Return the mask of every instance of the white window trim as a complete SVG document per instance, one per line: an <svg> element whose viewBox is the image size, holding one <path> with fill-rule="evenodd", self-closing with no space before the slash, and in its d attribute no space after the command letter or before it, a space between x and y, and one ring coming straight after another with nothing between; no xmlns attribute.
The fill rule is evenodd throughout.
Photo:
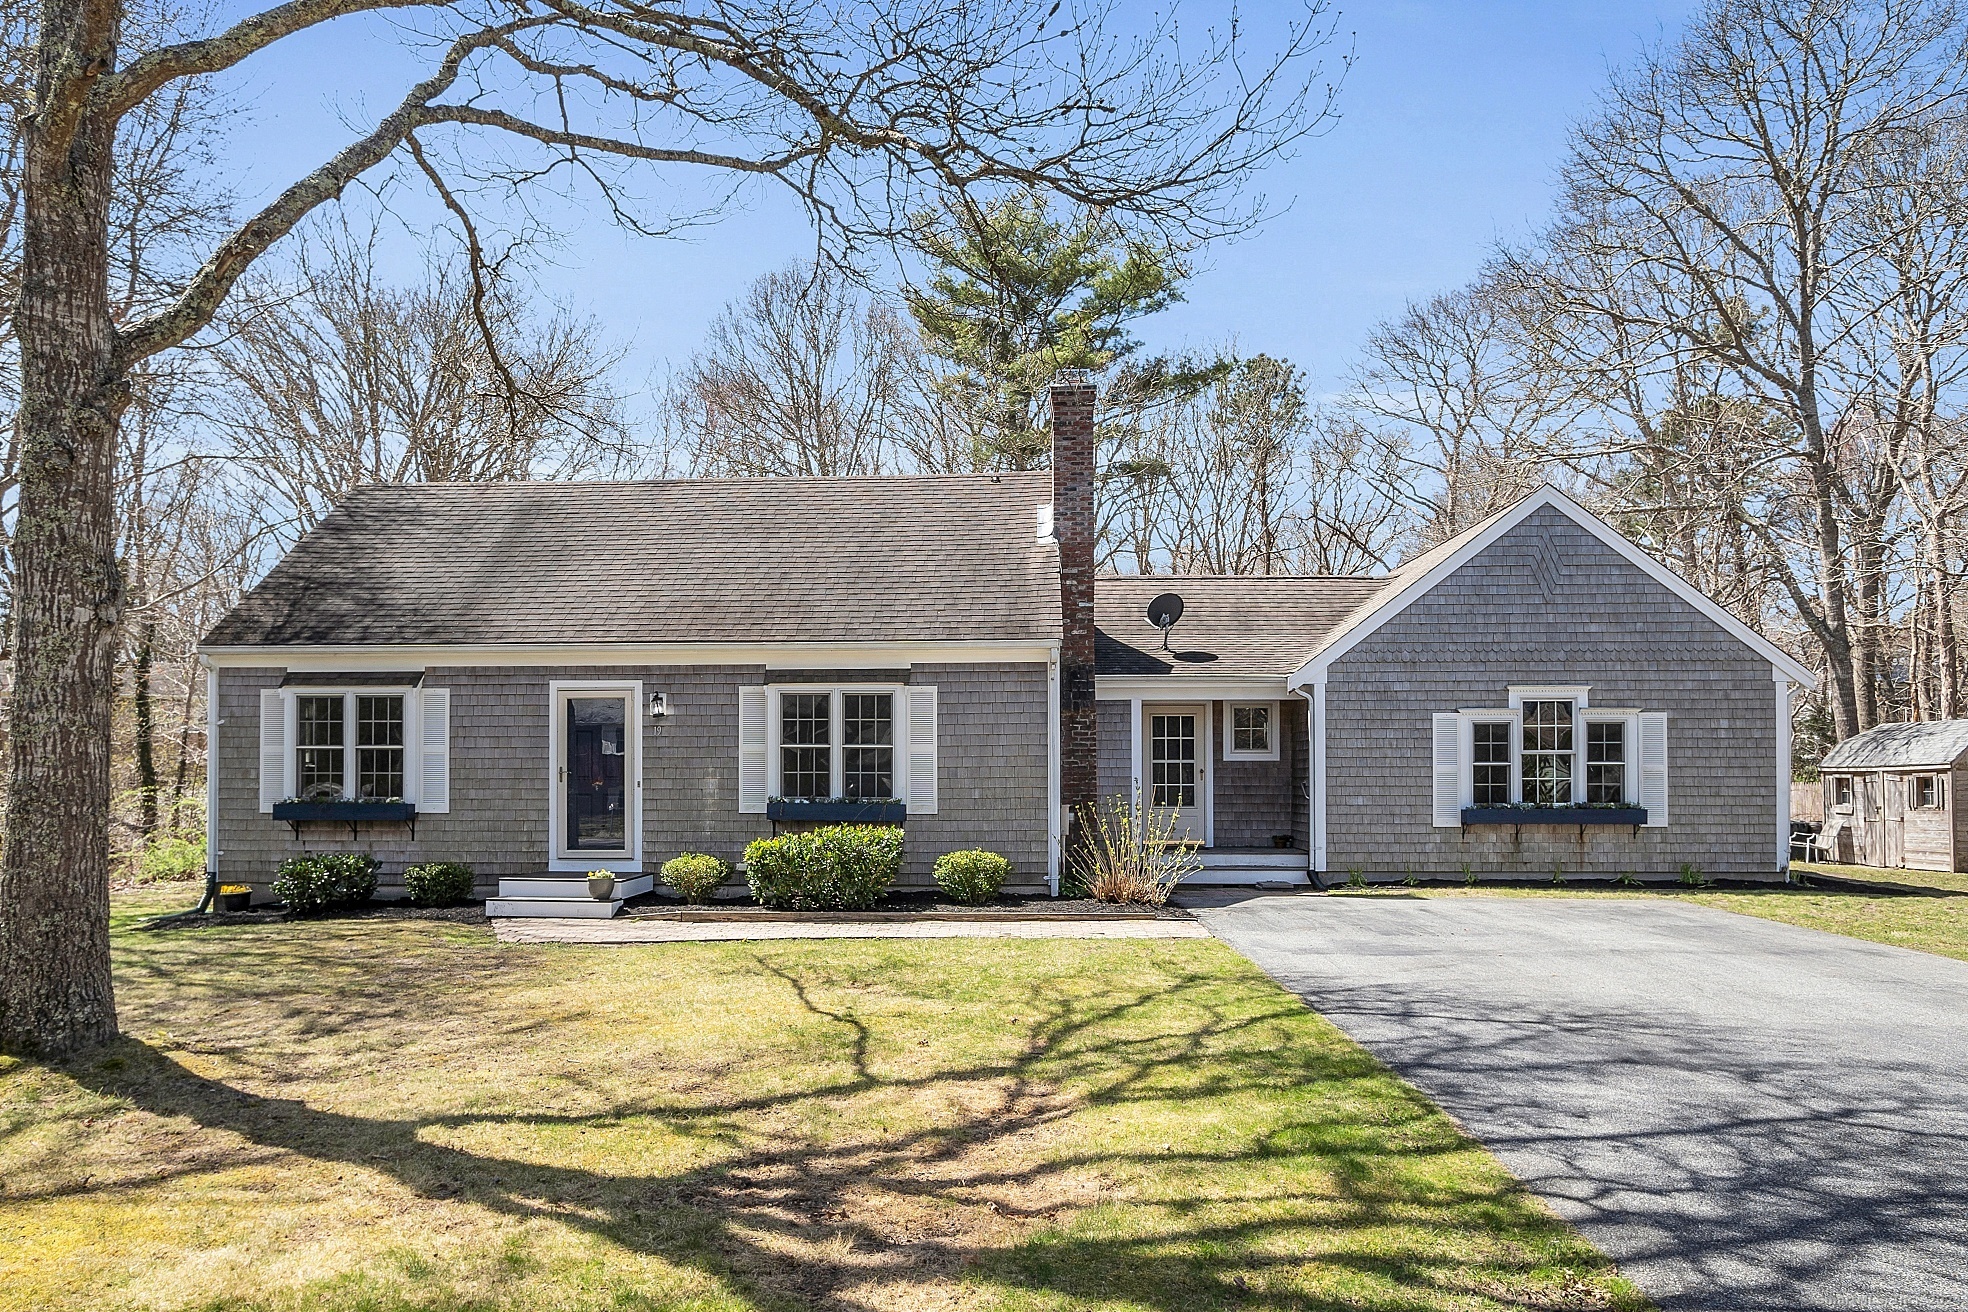
<svg viewBox="0 0 1968 1312"><path fill-rule="evenodd" d="M298 786L298 698L344 695L344 796L354 796L348 791L357 781L355 696L402 696L404 704L404 789L401 800L414 804L420 800L421 764L421 688L402 684L309 686L300 684L280 687L285 741L281 797L296 797Z"/></svg>
<svg viewBox="0 0 1968 1312"><path fill-rule="evenodd" d="M1574 707L1573 742L1573 805L1585 805L1586 725L1592 722L1618 722L1623 724L1623 803L1629 806L1639 806L1639 708L1589 706L1589 685L1514 685L1509 688L1509 706L1494 708L1459 708L1459 742L1460 806L1474 806L1473 725L1478 722L1506 722L1510 724L1510 803L1517 806L1523 802L1523 704L1537 701L1570 700Z"/></svg>
<svg viewBox="0 0 1968 1312"><path fill-rule="evenodd" d="M614 873L642 873L643 834L642 830L643 684L638 680L554 680L548 684L548 790L549 872L604 870ZM624 738L630 756L625 763L626 801L625 832L630 840L627 854L615 855L593 852L574 852L564 846L565 798L560 778L563 761L563 721L560 702L564 693L597 693L620 693L628 698Z"/></svg>
<svg viewBox="0 0 1968 1312"><path fill-rule="evenodd" d="M908 790L909 734L908 685L885 683L792 683L767 685L767 799L783 799L782 698L784 694L830 693L829 764L829 798L840 798L844 791L843 711L845 695L874 693L891 695L892 752L891 791L898 800L904 800Z"/></svg>
<svg viewBox="0 0 1968 1312"><path fill-rule="evenodd" d="M1279 703L1275 701L1238 700L1223 702L1224 724L1225 728L1222 751L1224 761L1276 761L1280 759L1280 724ZM1235 745L1234 711L1241 708L1262 708L1268 711L1267 730L1268 750L1258 751L1236 750Z"/></svg>

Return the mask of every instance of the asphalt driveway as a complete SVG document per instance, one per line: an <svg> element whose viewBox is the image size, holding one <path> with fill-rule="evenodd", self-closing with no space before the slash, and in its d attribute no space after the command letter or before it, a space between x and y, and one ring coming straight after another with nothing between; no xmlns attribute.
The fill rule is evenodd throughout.
<svg viewBox="0 0 1968 1312"><path fill-rule="evenodd" d="M1946 1310L1968 1308L1968 964L1667 900L1253 897L1199 912L1208 927L1435 1099L1667 1309Z"/></svg>

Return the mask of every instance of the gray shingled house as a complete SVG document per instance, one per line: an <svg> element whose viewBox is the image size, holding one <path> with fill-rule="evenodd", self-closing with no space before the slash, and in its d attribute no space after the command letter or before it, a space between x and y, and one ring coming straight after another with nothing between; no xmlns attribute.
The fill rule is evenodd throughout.
<svg viewBox="0 0 1968 1312"><path fill-rule="evenodd" d="M1811 673L1551 487L1379 578L1094 577L1093 388L1070 383L1052 390L1056 455L1051 473L922 477L396 486L359 489L322 520L208 636L211 858L218 877L265 889L280 859L303 850L364 849L381 860L385 890L416 860L470 861L501 914L612 914L579 891L586 870L617 871L619 897L643 891L660 862L684 850L737 858L749 839L828 816L885 817L906 827L904 882L926 882L938 854L981 845L1009 856L1025 889L1057 888L1073 807L1119 793L1171 811L1214 882L1406 877L1672 877L1688 866L1727 876L1779 876L1788 856L1789 696ZM1185 600L1168 640L1145 620L1146 602L1167 591Z"/></svg>
<svg viewBox="0 0 1968 1312"><path fill-rule="evenodd" d="M1828 752L1819 766L1825 819L1818 839L1830 860L1881 867L1953 871L1968 870L1968 813L1957 806L1958 787L1968 773L1968 719L1879 725L1838 744Z"/></svg>

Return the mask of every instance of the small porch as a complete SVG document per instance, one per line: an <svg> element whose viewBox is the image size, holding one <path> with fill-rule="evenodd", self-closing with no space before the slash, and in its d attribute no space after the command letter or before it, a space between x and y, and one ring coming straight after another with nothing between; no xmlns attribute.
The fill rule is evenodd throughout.
<svg viewBox="0 0 1968 1312"><path fill-rule="evenodd" d="M1098 701L1100 790L1103 797L1138 797L1175 830L1173 835L1195 844L1203 867L1185 882L1202 885L1308 884L1310 880L1309 760L1306 703L1285 693L1281 680L1239 680L1201 689L1194 677L1124 687L1106 679Z"/></svg>

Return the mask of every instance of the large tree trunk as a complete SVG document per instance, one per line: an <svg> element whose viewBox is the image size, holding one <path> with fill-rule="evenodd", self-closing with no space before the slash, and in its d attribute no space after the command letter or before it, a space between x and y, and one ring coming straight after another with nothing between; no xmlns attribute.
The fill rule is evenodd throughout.
<svg viewBox="0 0 1968 1312"><path fill-rule="evenodd" d="M117 1033L107 940L111 726L115 641L124 590L113 544L116 429L128 395L115 360L115 335L108 304L107 243L114 122L79 109L96 77L114 66L120 20L84 2L53 0L43 8L36 114L25 130L23 280L17 319L21 361L20 486L14 553L15 684L4 861L0 863L0 1051L56 1057L106 1041Z"/></svg>

